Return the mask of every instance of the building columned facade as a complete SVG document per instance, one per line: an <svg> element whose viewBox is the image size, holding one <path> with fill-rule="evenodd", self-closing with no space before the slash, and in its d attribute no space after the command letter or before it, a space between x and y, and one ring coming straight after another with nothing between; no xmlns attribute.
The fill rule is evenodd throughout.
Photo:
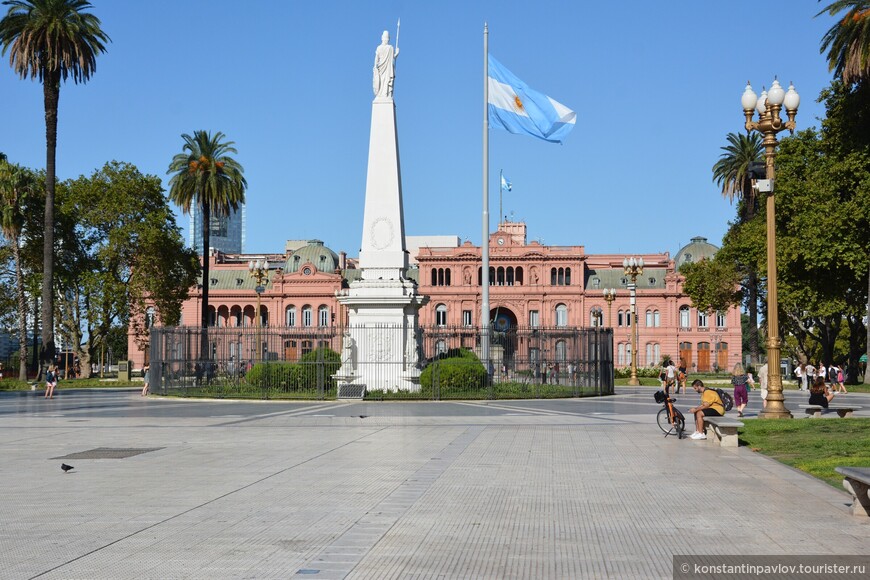
<svg viewBox="0 0 870 580"><path fill-rule="evenodd" d="M632 326L638 324L638 366L656 366L666 354L685 363L690 372L728 369L741 360L742 343L740 313L737 307L724 312L699 312L684 293L677 265L713 256L717 248L701 237L695 238L671 259L669 253L634 254L645 261L643 273L637 280L637 320L631 319L628 277L623 273L623 254L586 254L583 246L545 246L536 241L527 242L526 223L504 222L490 238L490 319L495 329L612 326L614 334L614 359L616 367L630 366ZM211 251L209 305L213 326L257 326L255 282L248 270L249 260L268 260L271 274L260 297L261 325L289 327L299 339L288 341L282 357L293 361L312 347L305 342L306 331L346 325L348 315L338 300L339 292L360 275L354 260L331 250L318 240L289 242L283 254L234 254ZM437 247L420 238L409 275L417 279L419 292L430 299L420 311L421 327L480 327L482 269L481 247L442 236L434 240L456 240L456 245ZM200 321L201 290L194 287L183 306L182 325L197 326ZM134 368L141 368L147 359L130 336L129 351ZM604 289L616 289L614 301L605 301Z"/></svg>

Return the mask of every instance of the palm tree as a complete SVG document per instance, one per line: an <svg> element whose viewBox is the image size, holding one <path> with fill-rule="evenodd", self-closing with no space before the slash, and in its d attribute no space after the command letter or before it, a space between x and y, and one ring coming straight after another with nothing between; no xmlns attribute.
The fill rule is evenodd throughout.
<svg viewBox="0 0 870 580"><path fill-rule="evenodd" d="M208 306L210 227L211 214L226 216L244 202L247 183L243 175L243 167L228 154L237 154L233 141L224 142L225 136L222 132L195 131L192 137L187 134L181 135L184 141L183 152L174 156L167 173L171 174L169 198L182 208L185 214L190 213L193 206L200 208L202 213L203 269L201 323L202 331L200 359L207 358L208 346L206 330L209 324L209 310Z"/></svg>
<svg viewBox="0 0 870 580"><path fill-rule="evenodd" d="M830 69L848 85L867 78L870 74L870 0L836 0L816 15L827 13L832 16L846 10L845 16L831 27L822 38L820 52L828 51L827 57Z"/></svg>
<svg viewBox="0 0 870 580"><path fill-rule="evenodd" d="M6 0L2 3L10 8L0 23L0 42L3 56L10 51L10 65L21 78L38 78L43 85L47 151L46 170L43 257L42 312L42 342L46 359L54 357L54 215L58 105L61 82L71 76L75 84L86 82L95 71L97 54L105 51L104 43L111 41L100 27L100 21L95 15L83 12L93 6L85 0Z"/></svg>
<svg viewBox="0 0 870 580"><path fill-rule="evenodd" d="M829 29L822 39L820 52L828 51L827 57L830 70L846 84L860 83L865 85L870 76L870 0L836 0L816 15L827 13L832 16L846 10L846 15ZM870 358L870 266L868 266L868 292L866 336L866 355ZM864 384L870 383L870 363L865 369Z"/></svg>
<svg viewBox="0 0 870 580"><path fill-rule="evenodd" d="M736 197L739 203L738 215L741 222L750 222L757 213L758 201L749 172L753 164L762 161L763 144L760 135L753 133L745 135L730 133L726 137L729 144L720 148L724 151L712 169L714 182L721 187L722 195L733 202ZM758 275L754 264L745 264L748 269L746 286L748 294L749 334L748 338L750 351L753 361L759 361L758 316Z"/></svg>
<svg viewBox="0 0 870 580"><path fill-rule="evenodd" d="M28 170L16 165L10 164L5 159L0 161L0 211L0 229L11 244L15 269L17 302L18 306L19 354L19 380L26 381L27 375L27 333L26 320L27 310L21 261L20 236L23 228L24 216L21 208L27 203L27 198L35 193L35 180L33 174Z"/></svg>

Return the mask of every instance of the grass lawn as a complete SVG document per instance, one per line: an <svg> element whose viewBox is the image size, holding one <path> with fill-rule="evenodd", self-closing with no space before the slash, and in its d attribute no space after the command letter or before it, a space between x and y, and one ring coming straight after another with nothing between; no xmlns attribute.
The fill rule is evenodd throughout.
<svg viewBox="0 0 870 580"><path fill-rule="evenodd" d="M748 447L819 478L840 489L843 477L834 471L837 466L870 467L870 418L833 418L784 420L778 419L755 419L746 421L739 433L740 442Z"/></svg>
<svg viewBox="0 0 870 580"><path fill-rule="evenodd" d="M60 380L56 389L87 388L106 388L137 387L141 388L144 385L142 381L121 382L116 380L102 380L98 378L91 378L87 379L82 379ZM14 379L4 379L0 384L0 391L29 391L34 381L30 380L25 382ZM45 382L40 382L37 386L38 390L45 388Z"/></svg>

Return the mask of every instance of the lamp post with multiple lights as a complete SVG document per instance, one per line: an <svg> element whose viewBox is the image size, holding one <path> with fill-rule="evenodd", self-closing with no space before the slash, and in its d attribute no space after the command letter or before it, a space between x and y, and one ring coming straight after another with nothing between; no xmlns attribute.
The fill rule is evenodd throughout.
<svg viewBox="0 0 870 580"><path fill-rule="evenodd" d="M256 317L256 347L255 362L259 362L261 355L261 328L262 324L261 303L261 295L265 290L265 285L268 280L269 272L269 263L265 260L249 261L248 268L251 276L255 281L256 285L255 290L257 296Z"/></svg>
<svg viewBox="0 0 870 580"><path fill-rule="evenodd" d="M747 133L756 130L762 135L765 152L766 179L757 181L753 186L757 192L766 194L767 272L767 312L768 334L767 342L768 364L768 390L767 405L758 415L764 418L792 418L791 413L785 408L780 367L780 342L778 324L778 309L774 187L775 177L776 135L787 128L792 134L796 126L795 119L800 99L792 83L786 92L775 78L769 91L763 91L759 99L748 82L741 99ZM788 120L783 122L779 114L784 106ZM753 121L754 111L758 112L758 121Z"/></svg>
<svg viewBox="0 0 870 580"><path fill-rule="evenodd" d="M605 288L603 291L604 298L608 305L608 327L612 329L612 304L616 297L616 289L610 288Z"/></svg>
<svg viewBox="0 0 870 580"><path fill-rule="evenodd" d="M631 376L629 380L629 385L636 386L640 384L637 375L637 318L636 295L636 285L637 277L643 273L644 262L642 258L638 258L630 257L623 260L624 273L630 280L628 286L630 293L631 346Z"/></svg>

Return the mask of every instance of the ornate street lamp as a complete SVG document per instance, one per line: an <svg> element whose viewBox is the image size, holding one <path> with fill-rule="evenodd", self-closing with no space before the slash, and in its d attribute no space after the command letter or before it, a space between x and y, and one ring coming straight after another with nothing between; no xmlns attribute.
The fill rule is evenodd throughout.
<svg viewBox="0 0 870 580"><path fill-rule="evenodd" d="M741 100L745 118L745 127L747 132L756 131L763 135L766 163L766 179L757 181L753 186L758 192L767 194L766 211L767 247L767 311L768 333L767 343L768 361L768 395L766 407L759 413L759 417L768 418L792 418L791 413L785 408L780 367L780 341L778 327L778 310L774 188L775 176L776 134L786 129L793 133L796 125L795 118L800 101L800 97L791 83L786 93L775 78L769 91L763 91L759 99L748 82ZM784 106L788 120L783 122L779 114ZM753 121L753 108L758 114L758 121Z"/></svg>
<svg viewBox="0 0 870 580"><path fill-rule="evenodd" d="M265 290L265 283L267 282L269 274L269 264L267 260L250 261L248 265L250 276L254 279L256 284L255 291L257 296L256 317L256 347L255 362L260 361L262 348L261 339L261 328L262 324L261 303L261 295Z"/></svg>
<svg viewBox="0 0 870 580"><path fill-rule="evenodd" d="M603 295L605 300L608 304L608 327L612 329L612 303L616 297L616 289L608 288L603 289Z"/></svg>
<svg viewBox="0 0 870 580"><path fill-rule="evenodd" d="M636 283L637 277L643 273L644 262L642 258L636 258L632 257L623 259L624 274L629 277L630 281L628 285L630 293L630 319L632 327L631 332L631 374L629 385L636 386L640 384L637 375L637 332Z"/></svg>

